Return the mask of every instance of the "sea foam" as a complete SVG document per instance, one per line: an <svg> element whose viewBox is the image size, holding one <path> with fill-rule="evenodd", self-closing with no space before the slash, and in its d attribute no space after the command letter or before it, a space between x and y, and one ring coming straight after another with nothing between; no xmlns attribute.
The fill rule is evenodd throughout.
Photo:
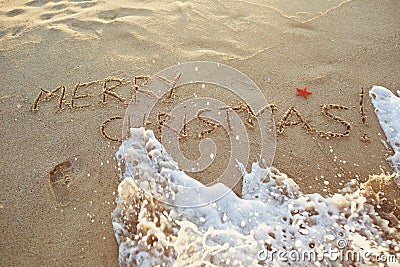
<svg viewBox="0 0 400 267"><path fill-rule="evenodd" d="M390 226L388 221L380 217L375 209L377 198L371 187L353 180L346 185L340 192L330 197L324 197L318 194L303 194L293 180L274 168L263 169L257 163L253 163L251 173L246 173L244 166L239 166L243 173L243 198L239 198L231 191L221 198L208 204L190 208L165 204L164 198L179 200L181 192L179 186L203 186L199 182L183 173L155 137L152 131L141 128L131 128L131 137L122 144L116 155L117 159L126 166L118 190L117 206L112 215L113 227L119 247L119 261L121 266L327 266L362 266L371 264L371 256L376 257L386 256L392 263L387 260L382 266L395 265L400 257L399 245L400 237L398 229ZM373 177L385 181L391 178L383 175ZM257 184L258 188L249 188L249 184ZM225 189L220 183L220 188Z"/></svg>
<svg viewBox="0 0 400 267"><path fill-rule="evenodd" d="M371 90L369 94L372 102L375 108L375 112L379 120L381 126L387 138L387 141L390 145L394 151L394 155L390 156L388 160L391 160L394 171L397 173L396 181L400 188L400 98L394 94L389 90L383 87L379 86L374 86ZM396 92L400 97L400 90Z"/></svg>

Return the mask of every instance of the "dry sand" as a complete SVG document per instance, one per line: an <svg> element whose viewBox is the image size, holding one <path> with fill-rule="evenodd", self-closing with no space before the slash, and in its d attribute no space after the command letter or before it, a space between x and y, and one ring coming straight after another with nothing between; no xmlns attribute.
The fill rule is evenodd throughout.
<svg viewBox="0 0 400 267"><path fill-rule="evenodd" d="M41 88L50 92L59 86L65 86L69 101L75 84L115 77L131 80L138 75L150 75L179 62L206 60L228 64L245 73L259 85L269 102L279 107L274 117L277 122L289 107L294 106L320 131L343 131L343 125L331 121L321 114L320 104L344 105L350 109L331 112L352 124L350 136L326 139L307 134L301 126L285 128L285 134L278 136L274 166L294 178L305 192L315 192L327 195L335 192L347 181L357 176L364 182L369 175L391 170L385 158L390 154L380 141L384 136L367 95L365 99L366 125L362 124L359 108L359 92L363 86L367 91L374 85L381 85L393 90L400 88L400 31L400 1L357 0L347 1L308 1L304 4L294 0L277 1L212 1L197 3L175 1L132 3L128 1L86 1L82 0L58 1L12 1L0 0L0 66L1 168L0 222L2 230L0 240L0 265L44 265L49 266L72 265L92 265L117 266L118 249L112 231L110 212L114 209L118 176L113 155L120 144L108 140L100 134L100 125L110 117L124 115L125 106L109 95L102 103L102 82L83 88L80 94L89 93L89 97L76 100L75 105L90 105L85 108L72 109L64 102L62 111L57 111L57 101L39 102L38 111L32 113L31 108ZM306 86L313 93L307 100L296 96L295 88ZM392 201L400 199L398 189L393 184L385 188ZM117 135L123 126L115 119L106 130ZM120 88L120 94L130 97L130 85ZM360 139L365 133L370 137L369 143Z"/></svg>

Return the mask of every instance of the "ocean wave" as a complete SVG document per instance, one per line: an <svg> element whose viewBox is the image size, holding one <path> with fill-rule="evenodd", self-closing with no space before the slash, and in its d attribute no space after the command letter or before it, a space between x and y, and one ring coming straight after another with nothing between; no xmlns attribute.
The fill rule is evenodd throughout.
<svg viewBox="0 0 400 267"><path fill-rule="evenodd" d="M130 164L135 168L126 168L119 186L117 206L112 215L113 227L119 247L119 261L121 266L289 266L321 265L322 260L331 266L362 266L370 264L372 255L375 260L383 257L394 260L400 258L399 245L400 237L398 229L377 213L376 206L380 204L379 193L374 191L370 185L371 180L384 183L392 178L384 174L372 176L368 182L362 184L353 179L339 192L330 197L324 197L319 194L304 194L291 178L274 168L264 169L254 162L251 173L244 172L243 198L239 198L232 191L220 199L205 206L187 208L164 204L163 197L179 199L181 193L179 186L199 186L199 182L180 171L176 162L170 157L151 131L143 128L131 128L131 138L123 142L117 154L117 158L126 165ZM249 191L246 185L255 179L259 182L258 189ZM328 256L327 252L335 253L341 257ZM297 258L301 253L309 258ZM351 259L345 255L353 255Z"/></svg>

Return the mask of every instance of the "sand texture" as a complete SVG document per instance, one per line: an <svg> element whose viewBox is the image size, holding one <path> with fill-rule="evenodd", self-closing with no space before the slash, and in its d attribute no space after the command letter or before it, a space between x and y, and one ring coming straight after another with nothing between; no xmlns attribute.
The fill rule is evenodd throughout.
<svg viewBox="0 0 400 267"><path fill-rule="evenodd" d="M277 125L292 106L292 123L301 117L316 130L309 133L303 123L282 128L278 134L273 166L294 179L303 192L331 195L354 177L365 183L369 175L393 171L386 159L392 152L380 141L385 139L367 92L375 85L381 85L395 92L400 89L400 1L356 0L317 0L309 1L283 0L204 1L200 2L178 1L92 1L88 0L18 1L0 0L0 118L2 122L0 130L0 185L0 265L63 266L118 266L118 250L111 223L110 214L114 208L118 182L118 171L114 156L118 148L126 106L133 97L135 76L152 75L169 66L188 61L214 61L229 65L248 75L261 89L269 103L277 105L274 117ZM392 183L384 188L391 205L387 208L400 217L395 203L400 199L399 189ZM307 99L296 95L296 88L306 87L313 93ZM104 88L114 88L115 95L104 93ZM364 96L360 110L360 96L363 87ZM196 156L196 151L187 148L189 155ZM340 135L331 138L329 132ZM185 95L178 87L177 94ZM205 95L214 93L206 90Z"/></svg>

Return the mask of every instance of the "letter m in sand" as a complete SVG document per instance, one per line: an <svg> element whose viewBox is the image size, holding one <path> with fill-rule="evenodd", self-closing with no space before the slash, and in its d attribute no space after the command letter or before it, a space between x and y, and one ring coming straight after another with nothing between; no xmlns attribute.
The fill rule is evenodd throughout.
<svg viewBox="0 0 400 267"><path fill-rule="evenodd" d="M38 111L39 109L39 102L42 101L48 101L52 99L53 98L58 98L57 101L57 106L56 106L58 110L61 110L63 101L65 97L65 92L66 90L65 86L60 86L51 91L47 91L41 88L39 93L35 99L33 104L32 107L32 111Z"/></svg>

